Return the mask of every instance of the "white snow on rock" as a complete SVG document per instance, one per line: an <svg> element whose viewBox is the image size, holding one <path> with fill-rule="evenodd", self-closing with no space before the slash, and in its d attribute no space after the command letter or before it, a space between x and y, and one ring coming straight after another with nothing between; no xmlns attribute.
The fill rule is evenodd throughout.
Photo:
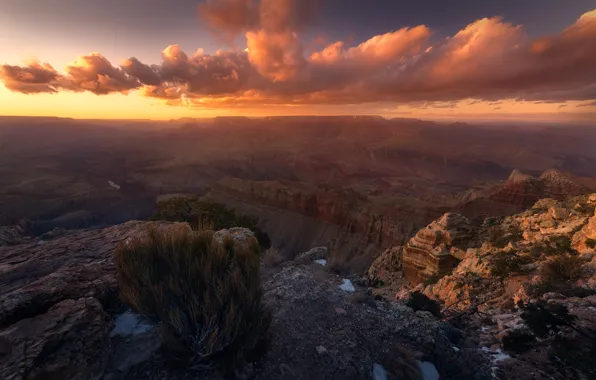
<svg viewBox="0 0 596 380"><path fill-rule="evenodd" d="M510 358L510 356L505 353L500 349L494 352L491 352L489 348L485 346L481 348L482 351L490 353L491 357L491 361L493 365L492 368L492 376L493 378L497 378L496 372L498 368L497 365L498 362L505 360Z"/></svg>
<svg viewBox="0 0 596 380"><path fill-rule="evenodd" d="M380 365L376 363L373 364L372 374L373 380L387 380L388 378L387 371Z"/></svg>
<svg viewBox="0 0 596 380"><path fill-rule="evenodd" d="M109 187L110 186L114 188L119 190L121 188L120 185L117 184L112 181L108 180Z"/></svg>
<svg viewBox="0 0 596 380"><path fill-rule="evenodd" d="M317 259L319 260L314 260L314 262L323 266L326 266L327 262L327 260L323 259Z"/></svg>
<svg viewBox="0 0 596 380"><path fill-rule="evenodd" d="M425 380L439 380L440 378L439 374L436 368L433 363L425 361L424 362L418 361L416 361L417 364L422 374L422 379Z"/></svg>
<svg viewBox="0 0 596 380"><path fill-rule="evenodd" d="M152 329L154 326L151 325L142 321L139 315L130 311L128 311L118 316L114 322L115 326L111 332L109 336L114 336L118 335L123 336L132 335L136 335L144 333Z"/></svg>
<svg viewBox="0 0 596 380"><path fill-rule="evenodd" d="M355 288L352 283L349 279L343 279L343 283L339 286L339 288L347 292L355 292Z"/></svg>

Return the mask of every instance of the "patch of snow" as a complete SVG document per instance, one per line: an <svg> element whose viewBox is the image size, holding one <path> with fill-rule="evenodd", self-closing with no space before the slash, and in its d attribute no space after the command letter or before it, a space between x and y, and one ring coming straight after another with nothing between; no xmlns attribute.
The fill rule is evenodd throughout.
<svg viewBox="0 0 596 380"><path fill-rule="evenodd" d="M510 356L505 353L500 349L496 350L495 352L491 352L489 348L484 346L485 347L481 347L481 351L489 353L490 355L491 362L493 366L491 367L492 371L492 378L496 380L497 376L496 372L498 369L497 363L499 362L510 358Z"/></svg>
<svg viewBox="0 0 596 380"><path fill-rule="evenodd" d="M327 262L327 260L323 259L317 259L319 260L314 260L314 262L323 266L326 266Z"/></svg>
<svg viewBox="0 0 596 380"><path fill-rule="evenodd" d="M318 346L317 345L316 350L318 354L323 354L327 352L327 349L323 346Z"/></svg>
<svg viewBox="0 0 596 380"><path fill-rule="evenodd" d="M503 350L499 349L493 354L493 362L495 363L500 361L505 360L510 358L510 356L503 352L501 351Z"/></svg>
<svg viewBox="0 0 596 380"><path fill-rule="evenodd" d="M373 380L386 380L388 379L388 375L386 370L380 365L376 363L373 364L372 374Z"/></svg>
<svg viewBox="0 0 596 380"><path fill-rule="evenodd" d="M436 368L433 363L425 361L424 362L418 361L416 361L417 364L421 372L423 380L439 380L440 377L438 372Z"/></svg>
<svg viewBox="0 0 596 380"><path fill-rule="evenodd" d="M114 188L119 190L121 187L117 184L112 181L108 180L109 187L110 186Z"/></svg>
<svg viewBox="0 0 596 380"><path fill-rule="evenodd" d="M461 350L457 347L455 346L452 346L453 350L457 352L458 352Z"/></svg>
<svg viewBox="0 0 596 380"><path fill-rule="evenodd" d="M111 332L110 331L110 336L114 336L118 335L123 336L132 335L136 335L144 333L150 330L154 327L150 324L143 322L138 314L134 313L130 311L128 311L118 316L114 322L115 326Z"/></svg>
<svg viewBox="0 0 596 380"><path fill-rule="evenodd" d="M355 288L352 283L349 279L343 279L343 283L339 286L339 288L347 292L355 292Z"/></svg>
<svg viewBox="0 0 596 380"><path fill-rule="evenodd" d="M482 332L484 333L488 331L488 328L484 326L482 326L481 329Z"/></svg>

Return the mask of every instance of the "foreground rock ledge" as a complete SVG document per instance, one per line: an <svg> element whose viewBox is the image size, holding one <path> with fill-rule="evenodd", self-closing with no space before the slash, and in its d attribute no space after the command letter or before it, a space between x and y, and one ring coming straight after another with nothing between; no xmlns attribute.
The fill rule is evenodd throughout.
<svg viewBox="0 0 596 380"><path fill-rule="evenodd" d="M219 379L219 374L213 371L194 372L174 371L165 367L150 327L128 339L115 334L114 321L125 309L111 309L111 304L117 301L117 286L113 252L119 244L134 236L144 237L150 227L164 231L190 228L185 223L152 223L135 221L104 229L73 232L53 240L37 240L20 245L0 247L0 378L5 379L192 379ZM456 333L426 312L416 312L404 306L355 297L356 293L346 292L339 287L343 279L327 272L321 265L304 260L285 264L275 269L264 271L264 302L273 313L270 344L261 361L249 365L244 378L252 377L260 380L289 379L371 379L374 365L381 365L391 373L401 362L414 363L405 359L404 350L418 353L416 359L433 363L443 379L483 379L491 378L482 357L476 349L454 348ZM246 241L246 234L234 229L228 232L239 245Z"/></svg>

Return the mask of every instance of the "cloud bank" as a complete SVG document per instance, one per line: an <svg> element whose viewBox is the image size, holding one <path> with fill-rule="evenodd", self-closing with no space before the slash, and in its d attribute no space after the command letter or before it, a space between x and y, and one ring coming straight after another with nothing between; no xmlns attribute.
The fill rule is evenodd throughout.
<svg viewBox="0 0 596 380"><path fill-rule="evenodd" d="M168 104L214 107L273 104L354 104L383 101L403 103L422 102L451 102L469 98L490 101L510 99L550 102L596 101L596 10L584 14L577 21L557 35L531 39L521 25L513 25L498 17L481 19L464 27L454 35L440 39L432 39L433 31L425 25L399 29L375 36L357 45L337 41L308 54L300 35L318 18L319 0L210 0L198 7L199 15L214 33L232 43L239 35L245 38L247 46L205 55L201 49L189 56L174 44L163 50L161 64L149 65L131 57L117 67L99 53L93 53L79 58L61 73L48 64L36 62L23 66L0 65L0 78L9 90L29 94L65 91L90 92L99 95L137 91L146 96L166 100Z"/></svg>

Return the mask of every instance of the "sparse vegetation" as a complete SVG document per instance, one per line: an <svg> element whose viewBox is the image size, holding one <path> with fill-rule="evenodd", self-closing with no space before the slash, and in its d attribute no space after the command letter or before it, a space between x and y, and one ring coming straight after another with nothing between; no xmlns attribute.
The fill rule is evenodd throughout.
<svg viewBox="0 0 596 380"><path fill-rule="evenodd" d="M157 202L156 207L156 211L150 220L162 220L169 221L188 222L194 230L212 229L217 230L235 227L243 227L252 230L260 244L262 249L266 249L270 247L270 240L267 234L257 227L257 219L249 216L237 214L234 210L218 203L202 199L195 196L184 196L170 198Z"/></svg>
<svg viewBox="0 0 596 380"><path fill-rule="evenodd" d="M594 290L576 286L575 282L583 276L585 269L585 260L578 256L568 254L554 257L543 263L539 271L541 278L539 282L527 286L526 290L529 295L534 298L539 298L544 294L550 292L556 292L568 297L574 296L579 297L584 297L595 294Z"/></svg>
<svg viewBox="0 0 596 380"><path fill-rule="evenodd" d="M428 278L424 281L424 286L433 285L437 283L443 276L438 274L436 274Z"/></svg>
<svg viewBox="0 0 596 380"><path fill-rule="evenodd" d="M561 304L550 304L544 301L525 304L521 302L517 304L522 310L522 319L532 333L539 338L547 340L552 351L553 359L564 363L579 373L574 375L578 378L596 379L596 367L593 359L596 352L596 338L594 331L586 330L577 323L577 317L570 314L568 308ZM572 330L578 335L561 333L565 330ZM581 373L585 376L576 376Z"/></svg>
<svg viewBox="0 0 596 380"><path fill-rule="evenodd" d="M528 256L523 256L513 253L501 252L496 253L493 259L491 269L491 275L504 279L511 274L516 273L523 273L523 265L529 264L532 260L532 258Z"/></svg>
<svg viewBox="0 0 596 380"><path fill-rule="evenodd" d="M536 341L536 337L532 333L531 331L525 328L513 330L506 335L503 339L503 347L505 351L517 353L519 354L528 351Z"/></svg>
<svg viewBox="0 0 596 380"><path fill-rule="evenodd" d="M275 267L285 261L285 258L283 254L279 249L272 247L271 247L265 251L263 255L263 261L266 266L271 267Z"/></svg>
<svg viewBox="0 0 596 380"><path fill-rule="evenodd" d="M390 349L383 359L383 367L388 371L389 379L412 380L417 380L422 378L421 370L416 361L422 356L418 353L400 346L396 346L392 349Z"/></svg>
<svg viewBox="0 0 596 380"><path fill-rule="evenodd" d="M574 251L571 247L571 240L568 236L564 235L558 235L556 236L551 236L541 243L536 245L535 249L539 250L542 253L547 256L553 256L572 252Z"/></svg>
<svg viewBox="0 0 596 380"><path fill-rule="evenodd" d="M440 307L439 303L431 299L422 293L418 292L414 292L410 294L410 295L406 305L416 311L428 311L436 317L440 319L441 315Z"/></svg>
<svg viewBox="0 0 596 380"><path fill-rule="evenodd" d="M262 306L259 272L259 247L255 239L249 240L246 246L235 244L229 236L219 241L215 240L213 232L207 231L194 232L182 231L166 235L151 229L146 240L134 239L119 247L115 255L121 298L135 310L147 316L160 325L165 344L173 358L186 361L219 361L234 362L249 354L257 347L268 326L271 317Z"/></svg>
<svg viewBox="0 0 596 380"><path fill-rule="evenodd" d="M567 254L565 255L557 256L543 263L540 270L540 274L543 280L557 282L573 282L581 278L584 272L586 260L579 256Z"/></svg>
<svg viewBox="0 0 596 380"><path fill-rule="evenodd" d="M585 242L586 246L593 249L596 248L596 241L595 239L588 238Z"/></svg>
<svg viewBox="0 0 596 380"><path fill-rule="evenodd" d="M563 327L572 327L572 323L575 321L576 317L570 314L567 307L561 304L549 304L543 300L532 303L525 304L521 302L517 305L523 310L521 316L528 328L537 336L541 338L545 338L551 334L556 334Z"/></svg>
<svg viewBox="0 0 596 380"><path fill-rule="evenodd" d="M515 224L510 224L507 230L503 229L501 225L492 226L488 229L488 233L487 240L491 243L498 248L505 248L510 242L514 243L523 239L523 233L520 227Z"/></svg>

